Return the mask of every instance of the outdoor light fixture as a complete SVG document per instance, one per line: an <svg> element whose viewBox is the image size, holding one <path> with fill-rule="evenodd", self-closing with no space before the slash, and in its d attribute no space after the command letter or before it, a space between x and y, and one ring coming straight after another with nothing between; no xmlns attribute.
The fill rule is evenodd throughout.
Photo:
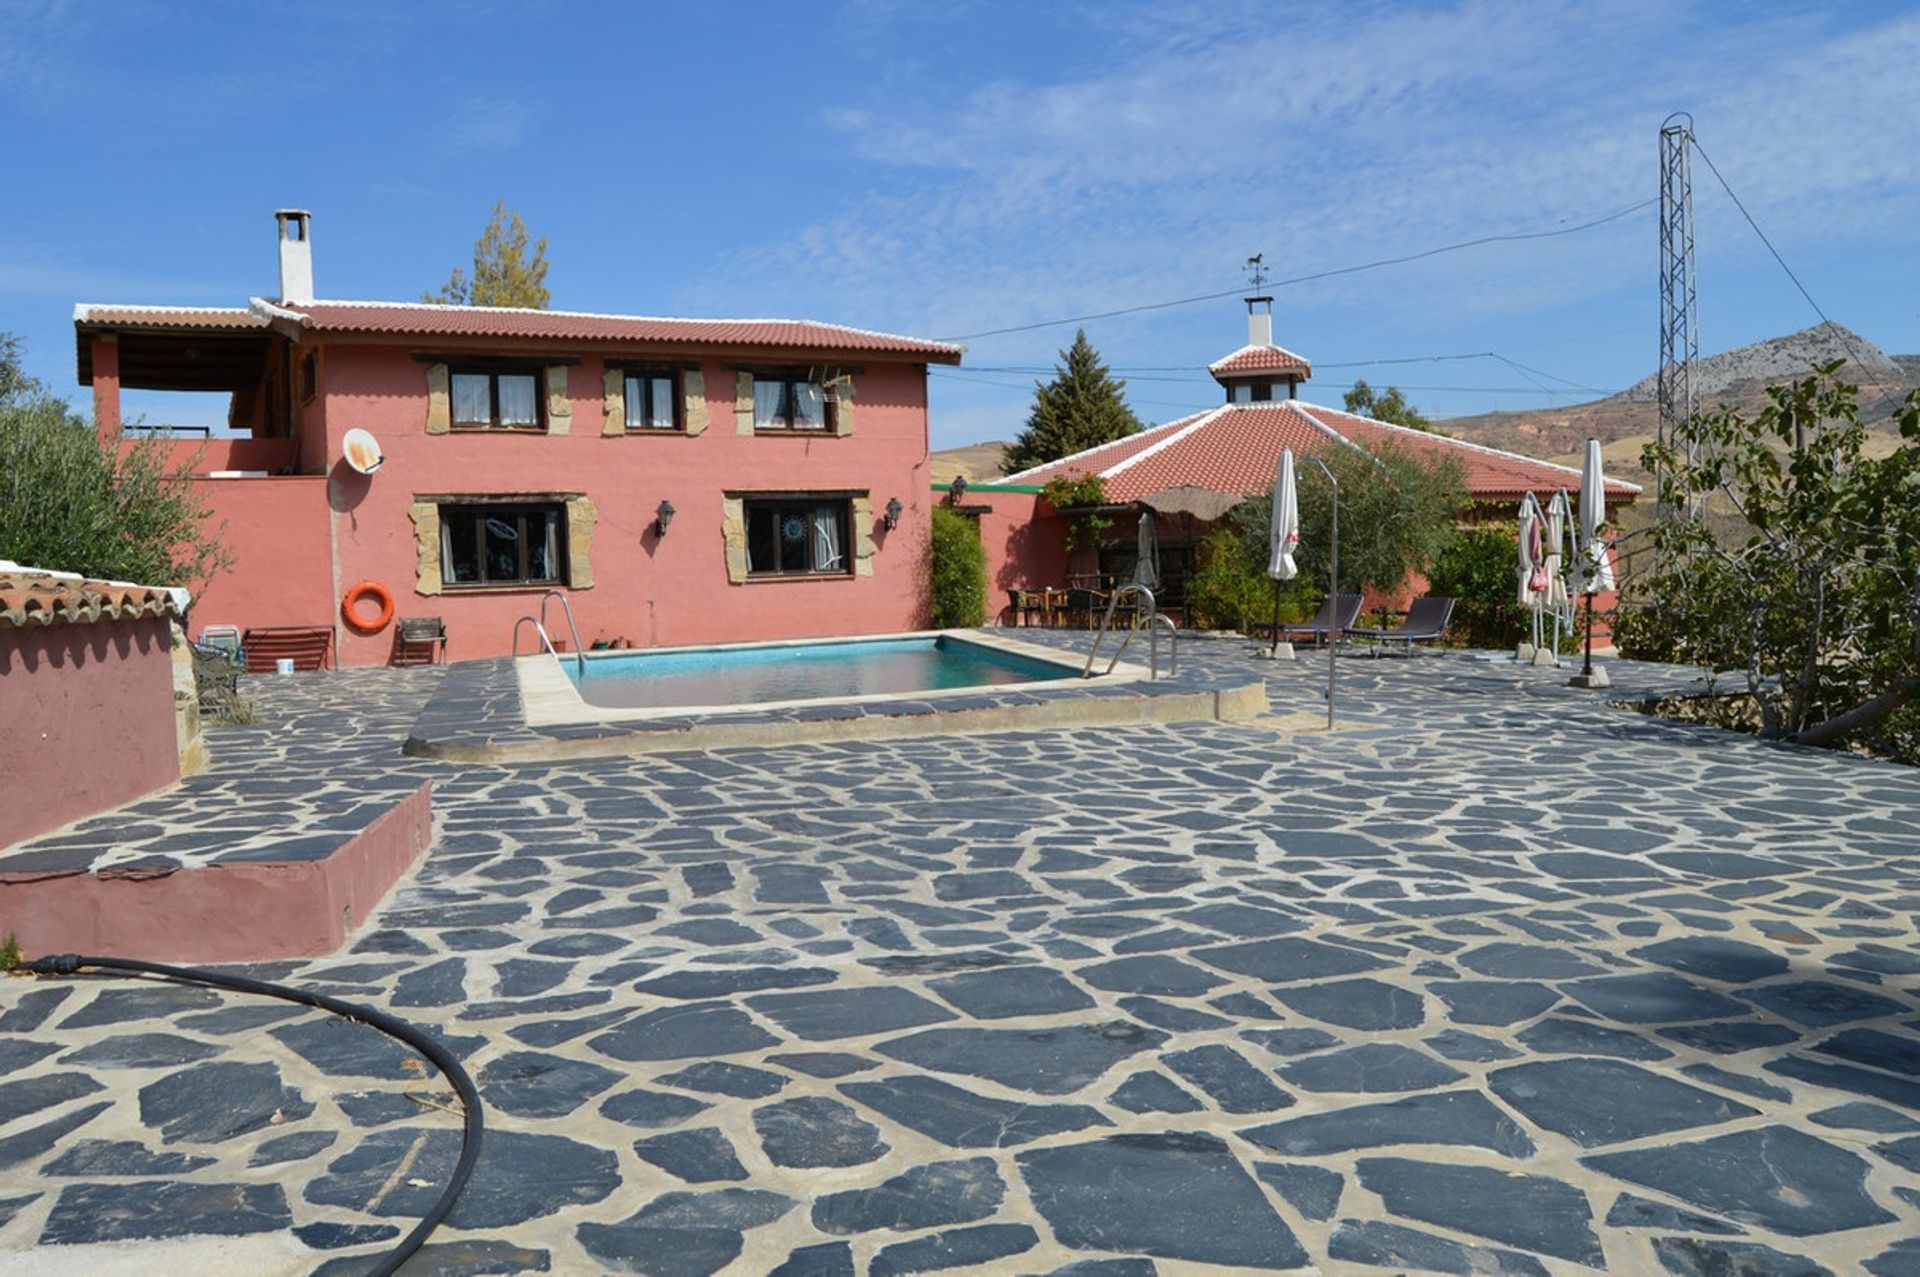
<svg viewBox="0 0 1920 1277"><path fill-rule="evenodd" d="M904 508L899 498L895 496L890 499L885 508L884 515L885 527L889 530L896 529Z"/></svg>
<svg viewBox="0 0 1920 1277"><path fill-rule="evenodd" d="M670 501L663 499L657 507L654 525L657 535L661 537L665 536L676 512Z"/></svg>

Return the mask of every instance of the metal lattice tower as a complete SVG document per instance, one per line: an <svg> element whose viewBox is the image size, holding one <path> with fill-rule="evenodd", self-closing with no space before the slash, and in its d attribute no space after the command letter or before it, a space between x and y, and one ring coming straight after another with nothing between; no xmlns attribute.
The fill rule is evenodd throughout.
<svg viewBox="0 0 1920 1277"><path fill-rule="evenodd" d="M1692 144L1692 116L1682 111L1668 117L1660 130L1660 199L1659 222L1660 289L1660 364L1657 378L1660 441L1693 461L1698 458L1691 425L1696 409L1692 373L1698 354L1698 329L1695 255L1690 164Z"/></svg>

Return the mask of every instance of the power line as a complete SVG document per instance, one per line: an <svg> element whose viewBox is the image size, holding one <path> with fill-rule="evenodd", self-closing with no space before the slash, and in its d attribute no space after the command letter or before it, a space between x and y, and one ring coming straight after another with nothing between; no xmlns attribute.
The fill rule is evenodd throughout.
<svg viewBox="0 0 1920 1277"><path fill-rule="evenodd" d="M1265 287L1282 287L1418 261L1444 254L1494 243L1526 241L1573 234L1606 224L1656 204L1658 199L1648 199L1579 224L1537 231L1489 235L1404 255L1273 281ZM1240 295L1246 288L1242 286L1228 290L1080 315L939 338L944 341L960 342L1166 309Z"/></svg>
<svg viewBox="0 0 1920 1277"><path fill-rule="evenodd" d="M1402 390L1426 392L1503 393L1536 393L1551 396L1565 397L1565 392L1535 383L1529 386L1406 385L1395 387ZM942 370L928 369L929 376L960 381L970 384L1002 386L1031 393L1033 386L1029 383L1014 382L973 375L974 369ZM1317 382L1313 385L1326 389L1352 389L1356 383ZM1602 394L1617 393L1609 391L1595 391ZM1193 381L1211 380L1194 378Z"/></svg>

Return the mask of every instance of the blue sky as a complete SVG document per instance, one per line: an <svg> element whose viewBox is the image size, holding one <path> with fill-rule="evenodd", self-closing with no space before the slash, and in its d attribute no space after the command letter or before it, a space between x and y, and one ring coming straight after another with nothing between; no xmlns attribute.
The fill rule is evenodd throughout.
<svg viewBox="0 0 1920 1277"><path fill-rule="evenodd" d="M942 338L1235 288L1242 259L1260 251L1284 278L1491 234L1552 229L1623 209L1656 194L1658 124L1670 110L1691 110L1703 145L1828 313L1894 353L1920 352L1920 116L1910 99L1920 20L1912 5L1231 3L982 4L862 0L837 5L0 3L0 136L8 140L9 195L0 204L0 328L27 338L31 371L75 396L70 313L76 300L229 305L276 289L271 209L311 207L321 296L413 299L467 259L492 202L503 198L549 239L555 307L656 314L804 316ZM1654 368L1657 308L1654 216L1650 208L1578 235L1487 247L1278 290L1275 337L1317 364L1309 397L1335 404L1357 361L1496 351L1547 376L1478 358L1358 369L1438 416L1563 402L1626 386ZM1203 365L1244 340L1243 307L1231 298L1087 324L1145 420L1164 420L1218 400ZM1703 351L1799 329L1817 320L1702 167L1696 176ZM1007 437L1023 422L1033 378L1073 336L1071 325L972 340L966 366L933 380L933 446ZM217 404L134 402L174 420L219 420Z"/></svg>

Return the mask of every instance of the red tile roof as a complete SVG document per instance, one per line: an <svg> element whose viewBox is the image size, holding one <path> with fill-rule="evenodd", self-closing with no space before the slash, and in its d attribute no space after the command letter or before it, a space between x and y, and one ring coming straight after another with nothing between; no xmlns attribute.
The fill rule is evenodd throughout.
<svg viewBox="0 0 1920 1277"><path fill-rule="evenodd" d="M1306 358L1276 345L1248 345L1209 365L1209 371L1218 379L1262 374L1292 376L1304 379L1311 377L1311 367Z"/></svg>
<svg viewBox="0 0 1920 1277"><path fill-rule="evenodd" d="M1291 447L1300 455L1341 443L1371 450L1393 445L1427 457L1450 457L1460 463L1471 496L1477 501L1518 500L1525 491L1578 490L1580 471L1440 435L1417 431L1294 400L1248 404L1232 404L1170 422L1118 441L1007 477L1008 483L1043 484L1056 477L1099 474L1109 500L1118 503L1137 501L1171 487L1190 485L1238 496L1270 488L1281 449ZM1629 501L1641 491L1637 485L1609 479L1609 497Z"/></svg>
<svg viewBox="0 0 1920 1277"><path fill-rule="evenodd" d="M20 627L137 619L175 614L177 610L172 592L166 589L84 579L76 575L21 568L9 563L0 566L0 627Z"/></svg>
<svg viewBox="0 0 1920 1277"><path fill-rule="evenodd" d="M246 307L169 307L80 303L74 309L75 326L86 328L177 330L192 329L244 331L266 329L270 322L266 316Z"/></svg>

